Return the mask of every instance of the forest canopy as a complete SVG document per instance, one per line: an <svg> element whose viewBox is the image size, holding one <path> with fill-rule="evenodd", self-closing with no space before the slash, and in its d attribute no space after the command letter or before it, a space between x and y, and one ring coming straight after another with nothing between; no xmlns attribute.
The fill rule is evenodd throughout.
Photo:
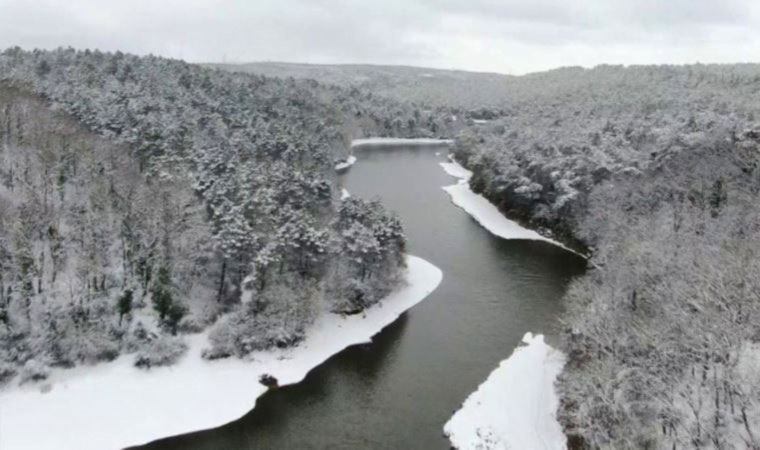
<svg viewBox="0 0 760 450"><path fill-rule="evenodd" d="M315 83L224 72L159 57L67 49L28 52L15 47L0 53L0 346L0 381L21 374L21 381L45 378L48 368L111 360L122 353L134 353L140 367L173 363L186 350L180 335L214 326L209 357L242 356L251 350L296 344L315 315L321 310L353 314L379 301L403 279L405 239L399 220L379 203L359 200L338 201L334 165L348 156L350 138L373 134L437 136L446 133L445 114L360 92Z"/></svg>
<svg viewBox="0 0 760 450"><path fill-rule="evenodd" d="M758 326L760 233L760 65L696 65L692 66L601 66L590 70L569 68L516 78L512 83L513 95L505 97L493 120L473 125L458 137L455 156L473 172L471 186L513 217L588 251L591 260L588 274L574 281L567 295L563 349L570 358L558 383L561 399L559 416L572 445L581 448L760 448L760 372L757 367L760 333Z"/></svg>

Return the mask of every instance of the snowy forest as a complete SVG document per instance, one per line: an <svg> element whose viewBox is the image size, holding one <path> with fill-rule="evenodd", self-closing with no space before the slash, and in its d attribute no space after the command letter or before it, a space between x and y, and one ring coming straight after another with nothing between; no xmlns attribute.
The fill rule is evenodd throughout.
<svg viewBox="0 0 760 450"><path fill-rule="evenodd" d="M469 185L508 216L589 256L588 272L573 281L565 297L561 348L569 359L557 384L561 400L558 415L571 448L608 449L671 448L760 448L760 166L760 65L600 66L593 69L567 68L517 77L408 69L277 66L207 67L159 57L72 50L30 51L12 48L0 53L0 383L43 381L52 368L99 363L130 353L139 368L173 364L187 348L184 336L209 329L208 360L245 356L256 350L296 345L318 313L358 314L404 282L405 237L399 218L376 199L340 198L335 167L351 156L351 139L371 136L455 138L453 157L473 173Z"/></svg>
<svg viewBox="0 0 760 450"><path fill-rule="evenodd" d="M164 58L68 49L31 52L11 47L0 56L0 385L18 377L21 383L45 379L51 368L110 361L122 354L134 354L135 365L146 368L174 363L187 348L182 336L212 327L206 358L242 357L254 350L294 345L319 311L354 314L375 303L403 281L405 238L398 218L377 201L339 199L334 166L349 156L351 138L370 134L439 136L451 132L450 113L309 81L288 80L219 71Z"/></svg>
<svg viewBox="0 0 760 450"><path fill-rule="evenodd" d="M651 448L760 448L760 309L760 122L760 65L695 65L691 66L602 66L592 69L569 68L521 77L511 82L510 95L496 108L491 108L493 120L475 125L458 136L456 157L474 173L470 186L490 199L509 216L554 235L590 255L589 273L575 280L565 298L563 348L569 360L558 383L561 399L559 416L572 448L630 449Z"/></svg>

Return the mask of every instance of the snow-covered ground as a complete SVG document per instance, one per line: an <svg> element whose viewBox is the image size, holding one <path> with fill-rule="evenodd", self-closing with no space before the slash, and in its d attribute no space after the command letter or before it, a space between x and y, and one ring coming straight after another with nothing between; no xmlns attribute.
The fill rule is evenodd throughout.
<svg viewBox="0 0 760 450"><path fill-rule="evenodd" d="M354 155L350 155L346 160L346 161L340 163L335 166L335 171L340 171L345 170L349 168L355 163L357 159Z"/></svg>
<svg viewBox="0 0 760 450"><path fill-rule="evenodd" d="M472 172L459 164L459 163L453 161L451 162L445 162L439 163L446 173L452 176L460 179L460 184L466 183L472 177Z"/></svg>
<svg viewBox="0 0 760 450"><path fill-rule="evenodd" d="M566 448L566 439L556 418L556 412L559 400L554 388L554 381L563 368L565 360L564 355L546 344L542 336L527 333L523 339L524 346L519 347L491 373L485 382L465 400L463 405L444 426L444 432L448 437L453 447L462 450L476 449L481 450L491 449L560 450Z"/></svg>
<svg viewBox="0 0 760 450"><path fill-rule="evenodd" d="M422 146L433 145L448 145L453 143L453 140L443 139L419 138L414 138L410 139L404 138L394 138L372 137L373 138L356 139L352 141L351 146L353 147L368 146L379 146L402 145L412 145L410 146L418 145Z"/></svg>
<svg viewBox="0 0 760 450"><path fill-rule="evenodd" d="M125 355L111 363L91 367L55 372L46 386L34 385L0 391L0 450L45 450L49 449L106 450L141 444L163 437L219 426L237 419L254 407L256 399L267 389L257 381L263 373L275 376L281 386L300 382L309 371L336 353L351 345L369 342L373 336L431 293L441 281L442 273L437 267L420 258L408 256L407 284L361 315L342 317L331 313L320 316L308 332L305 340L295 348L254 353L252 362L233 358L211 362L201 359L200 354L207 345L207 334L194 335L187 340L191 350L177 365L145 371L132 367L133 355Z"/></svg>
<svg viewBox="0 0 760 450"><path fill-rule="evenodd" d="M468 181L473 173L457 163L456 161L439 163L449 175L459 178L458 184L442 187L449 194L453 203L464 210L485 228L501 238L508 239L538 240L551 243L572 252L577 253L564 245L552 239L543 236L535 231L528 229L505 217L499 209L483 196L475 193L471 190Z"/></svg>

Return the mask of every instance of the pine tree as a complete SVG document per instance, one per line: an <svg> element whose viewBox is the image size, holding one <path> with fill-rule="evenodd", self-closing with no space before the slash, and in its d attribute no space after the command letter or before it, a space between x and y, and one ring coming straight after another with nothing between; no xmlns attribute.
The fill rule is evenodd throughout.
<svg viewBox="0 0 760 450"><path fill-rule="evenodd" d="M169 267L166 265L161 265L151 287L151 293L154 310L159 314L159 320L163 323L173 307L174 300L172 294L173 289L172 286L171 273Z"/></svg>
<svg viewBox="0 0 760 450"><path fill-rule="evenodd" d="M119 314L119 325L121 325L123 317L131 313L133 304L133 291L130 289L126 289L123 293L117 300L117 310Z"/></svg>

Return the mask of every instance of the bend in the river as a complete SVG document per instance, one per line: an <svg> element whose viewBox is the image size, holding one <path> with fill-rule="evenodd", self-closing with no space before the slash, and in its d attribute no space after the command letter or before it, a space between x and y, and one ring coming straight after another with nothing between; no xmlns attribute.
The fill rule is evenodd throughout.
<svg viewBox="0 0 760 450"><path fill-rule="evenodd" d="M468 395L487 377L500 361L510 355L526 331L545 333L550 340L555 334L562 307L560 300L570 279L584 271L585 260L547 242L499 239L483 228L465 212L453 205L441 187L457 182L437 164L446 160L447 146L395 146L355 152L359 162L340 178L351 195L367 198L378 197L401 216L409 241L409 252L429 260L443 270L444 280L433 294L375 337L373 344L346 349L312 371L302 383L268 392L257 400L256 408L240 420L219 428L161 440L142 448L151 450L166 449L357 448L449 448L449 444L442 434L442 426Z"/></svg>

